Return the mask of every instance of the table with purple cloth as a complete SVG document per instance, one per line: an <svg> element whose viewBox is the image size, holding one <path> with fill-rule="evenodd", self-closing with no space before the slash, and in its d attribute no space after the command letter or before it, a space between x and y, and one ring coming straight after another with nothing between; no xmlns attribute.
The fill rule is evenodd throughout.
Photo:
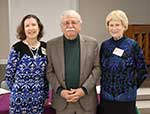
<svg viewBox="0 0 150 114"><path fill-rule="evenodd" d="M1 94L0 97L0 114L9 114L9 99L10 93L5 93L7 94ZM44 111L45 109L44 114L56 114L55 111L51 106L52 105L46 104L44 107Z"/></svg>

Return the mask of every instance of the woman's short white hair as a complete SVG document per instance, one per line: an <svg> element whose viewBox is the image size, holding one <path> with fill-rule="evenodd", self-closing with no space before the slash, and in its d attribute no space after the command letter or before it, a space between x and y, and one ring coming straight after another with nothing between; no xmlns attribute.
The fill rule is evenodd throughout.
<svg viewBox="0 0 150 114"><path fill-rule="evenodd" d="M64 18L69 17L73 17L77 18L77 19L81 24L82 22L82 21L81 17L78 12L77 12L74 10L67 10L63 12L60 17L61 21L62 22Z"/></svg>
<svg viewBox="0 0 150 114"><path fill-rule="evenodd" d="M110 21L114 20L118 21L119 19L121 21L124 27L125 32L128 28L128 18L126 14L124 14L126 13L121 10L114 10L108 14L106 18L106 28L108 28L109 24Z"/></svg>

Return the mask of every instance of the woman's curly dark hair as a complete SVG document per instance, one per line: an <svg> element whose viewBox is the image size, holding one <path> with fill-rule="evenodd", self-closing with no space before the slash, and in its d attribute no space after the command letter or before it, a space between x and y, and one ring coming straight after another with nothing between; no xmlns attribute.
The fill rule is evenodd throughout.
<svg viewBox="0 0 150 114"><path fill-rule="evenodd" d="M21 40L25 40L26 38L24 27L24 23L26 19L33 18L37 21L39 28L39 33L37 37L38 42L41 38L42 38L44 33L43 30L44 29L43 25L37 16L36 16L32 14L28 14L30 15L26 15L22 20L20 24L17 28L17 38Z"/></svg>

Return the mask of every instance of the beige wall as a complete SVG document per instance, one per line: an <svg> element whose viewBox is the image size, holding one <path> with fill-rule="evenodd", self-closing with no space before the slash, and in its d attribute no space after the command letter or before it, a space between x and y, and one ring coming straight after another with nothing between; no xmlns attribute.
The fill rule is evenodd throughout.
<svg viewBox="0 0 150 114"><path fill-rule="evenodd" d="M78 10L82 17L83 21L82 29L82 33L85 34L95 37L98 41L102 42L104 40L109 37L109 36L105 28L105 18L106 16L111 10L116 9L123 9L128 15L130 24L135 24L139 23L146 24L150 24L150 0L111 0L113 1L107 0L62 0L60 5L60 0L50 1L51 0L46 0L45 4L41 3L41 1L34 0L30 0L30 2L27 1L29 0L0 0L0 53L0 63L1 65L3 59L6 60L9 52L10 46L15 39L15 35L16 27L20 21L21 17L27 13L32 12L36 13L40 18L44 24L46 29L45 31L47 35L46 36L45 38L46 40L53 37L58 35L61 33L59 27L59 15L61 11L62 10L70 8L76 8ZM56 8L58 10L52 10ZM23 9L26 8L26 10ZM49 4L51 5L46 5Z"/></svg>
<svg viewBox="0 0 150 114"><path fill-rule="evenodd" d="M129 18L129 23L132 24L140 24L138 23L146 24L150 24L150 1L148 0L80 0L79 5L79 10L82 17L83 18L82 33L92 36L99 40L101 42L104 40L109 37L109 36L106 29L105 28L105 18L109 12L115 9L120 9L124 10L127 14Z"/></svg>
<svg viewBox="0 0 150 114"><path fill-rule="evenodd" d="M37 15L40 19L44 26L44 37L41 39L45 41L46 41L57 36L62 35L62 33L60 29L60 15L62 12L63 11L67 9L73 9L78 10L78 0L44 0L44 2L41 0L0 0L0 43L0 64L6 64L7 60L7 58L10 48L14 43L18 41L16 38L16 29L20 22L23 17L28 14L33 14Z"/></svg>
<svg viewBox="0 0 150 114"><path fill-rule="evenodd" d="M9 28L8 13L8 1L6 0L0 0L0 59L6 59L8 54L9 46Z"/></svg>

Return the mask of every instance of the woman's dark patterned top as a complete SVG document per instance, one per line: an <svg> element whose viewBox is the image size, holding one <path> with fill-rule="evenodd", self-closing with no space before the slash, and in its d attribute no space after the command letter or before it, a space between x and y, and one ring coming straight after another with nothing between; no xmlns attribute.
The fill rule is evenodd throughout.
<svg viewBox="0 0 150 114"><path fill-rule="evenodd" d="M147 71L146 70L146 65L144 59L142 50L135 41L131 39L126 37L122 37L121 39L116 41L111 38L103 42L101 46L100 53L100 61L102 73L101 82L101 97L108 100L115 101L132 101L136 100L137 88L139 88L139 87L146 78ZM113 53L116 48L120 49L120 50L124 51L122 55L120 56L118 56L118 54Z"/></svg>

